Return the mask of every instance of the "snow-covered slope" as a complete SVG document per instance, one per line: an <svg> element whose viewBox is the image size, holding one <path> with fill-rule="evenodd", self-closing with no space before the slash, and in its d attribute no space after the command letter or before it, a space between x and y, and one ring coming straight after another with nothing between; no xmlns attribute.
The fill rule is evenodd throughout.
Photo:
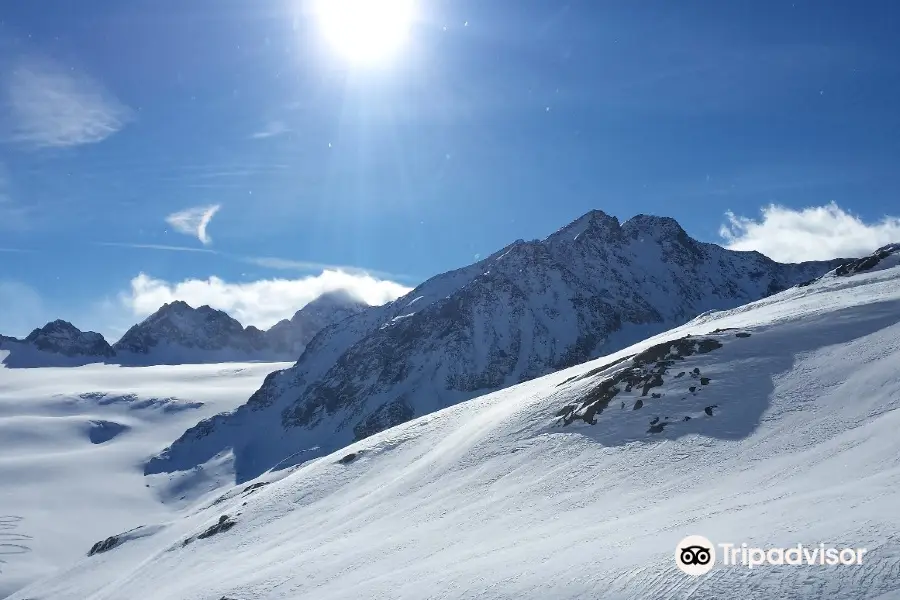
<svg viewBox="0 0 900 600"><path fill-rule="evenodd" d="M67 321L57 320L34 330L22 340L0 335L0 350L5 351L5 359L0 358L0 362L12 367L53 366L75 366L105 361L116 354L100 333L83 332Z"/></svg>
<svg viewBox="0 0 900 600"><path fill-rule="evenodd" d="M640 215L624 223L594 210L542 241L518 241L476 264L431 279L397 301L344 320L315 337L292 369L270 376L260 390L236 414L219 416L193 427L148 466L147 473L172 472L191 468L233 448L238 482L252 477L292 455L301 460L332 450L402 422L476 396L579 363L684 322L705 311L735 307L818 276L836 267L838 262L783 265L754 252L736 252L692 240L673 219Z"/></svg>
<svg viewBox="0 0 900 600"><path fill-rule="evenodd" d="M345 291L336 291L323 294L302 308L289 320L285 319L277 323L265 332L267 343L272 350L296 359L302 354L304 349L316 334L327 327L359 313L368 308L367 304L355 298Z"/></svg>
<svg viewBox="0 0 900 600"><path fill-rule="evenodd" d="M209 497L171 521L145 520L147 527L121 536L113 524L97 528L95 551L64 572L18 593L15 600L166 600L511 599L841 598L886 600L900 598L900 308L900 266L841 277L830 277L733 310L714 312L617 353L436 412L369 437L339 451ZM695 579L675 569L675 545L688 534L751 547L830 546L867 549L862 565L726 567L720 557L710 573Z"/></svg>
<svg viewBox="0 0 900 600"><path fill-rule="evenodd" d="M289 366L285 363L126 368L100 364L74 368L0 369L0 599L36 578L50 574L83 555L100 531L123 530L171 517L179 497L175 488L148 488L142 474L142 463L192 423L206 416L235 407L257 388L268 371ZM167 504L160 503L160 493L166 494ZM195 473L195 486L198 480L204 472Z"/></svg>

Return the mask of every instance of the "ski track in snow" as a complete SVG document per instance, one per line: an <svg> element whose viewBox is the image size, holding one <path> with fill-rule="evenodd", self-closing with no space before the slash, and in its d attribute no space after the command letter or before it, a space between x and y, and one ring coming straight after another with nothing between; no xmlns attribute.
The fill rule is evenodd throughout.
<svg viewBox="0 0 900 600"><path fill-rule="evenodd" d="M143 502L145 529L133 532L94 522L92 543L125 531L116 548L85 558L90 543L79 547L80 560L12 596L16 600L178 600L374 599L600 599L799 598L900 599L900 350L900 268L841 279L829 279L733 310L714 312L616 354L457 405L390 429L323 457L228 488L212 487L205 496L155 510ZM709 574L694 579L676 570L673 558L676 543L690 533L715 541L766 547L829 544L868 549L862 566L765 566L752 569L717 565ZM665 374L656 398L622 390L597 417L597 423L560 424L559 409L578 402L602 381L630 365L628 360L594 373L598 368L686 334L718 340L721 348L685 357ZM691 393L677 373L695 368L710 380ZM219 456L193 477L215 477L229 468L228 456ZM164 479L115 478L121 492L148 479L156 486ZM647 433L654 416L673 418L660 433ZM107 444L122 443L131 433L125 432ZM58 485L58 481L42 479L40 486Z"/></svg>

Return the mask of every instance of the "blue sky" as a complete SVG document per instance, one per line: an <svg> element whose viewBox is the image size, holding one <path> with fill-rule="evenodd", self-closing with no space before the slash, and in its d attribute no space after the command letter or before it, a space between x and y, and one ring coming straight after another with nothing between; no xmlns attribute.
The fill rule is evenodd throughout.
<svg viewBox="0 0 900 600"><path fill-rule="evenodd" d="M374 65L350 61L322 35L321 21L303 0L86 0L7 3L0 25L0 333L21 335L50 318L62 317L113 337L163 302L177 297L224 308L246 323L271 324L327 288L351 287L374 303L388 299L434 274L464 265L518 238L540 238L595 207L625 220L638 212L673 216L697 239L764 251L780 261L857 254L900 237L899 171L900 9L894 2L605 0L418 0L408 37L392 56Z"/></svg>

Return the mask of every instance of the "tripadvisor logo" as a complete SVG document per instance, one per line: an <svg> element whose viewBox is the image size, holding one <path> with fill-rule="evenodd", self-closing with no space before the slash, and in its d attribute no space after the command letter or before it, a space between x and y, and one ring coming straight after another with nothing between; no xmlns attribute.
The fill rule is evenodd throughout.
<svg viewBox="0 0 900 600"><path fill-rule="evenodd" d="M682 539L675 548L675 561L678 568L687 574L696 577L709 572L716 563L717 553L721 558L721 564L725 566L743 566L749 569L766 565L803 565L808 566L861 565L866 548L856 548L827 546L823 543L811 546L800 544L787 548L774 547L770 548L750 547L746 544L723 543L715 544L705 537L693 535Z"/></svg>
<svg viewBox="0 0 900 600"><path fill-rule="evenodd" d="M675 555L676 566L684 572L692 576L700 576L710 571L716 563L715 548L713 543L703 536L691 535L680 541L676 548Z"/></svg>

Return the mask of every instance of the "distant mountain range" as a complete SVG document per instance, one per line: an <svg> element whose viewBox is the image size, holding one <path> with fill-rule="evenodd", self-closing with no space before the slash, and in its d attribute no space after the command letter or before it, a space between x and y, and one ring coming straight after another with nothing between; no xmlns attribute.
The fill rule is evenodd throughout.
<svg viewBox="0 0 900 600"><path fill-rule="evenodd" d="M202 363L260 360L277 361L295 361L302 353L306 345L319 330L364 310L368 306L343 292L326 293L301 309L289 320L283 320L265 332L253 326L245 327L225 312L206 306L194 308L181 300L165 304L159 310L131 328L112 346L98 333L81 331L69 322L57 320L35 330L22 340L0 335L0 350L10 351L3 363L9 367L73 366L101 362L134 365Z"/></svg>
<svg viewBox="0 0 900 600"><path fill-rule="evenodd" d="M592 211L541 241L519 240L475 264L433 277L402 298L383 306L369 308L317 333L293 367L270 375L259 390L238 410L200 422L145 466L148 474L191 469L231 449L238 481L247 480L276 465L284 466L310 459L403 422L465 400L601 356L678 325L702 313L733 308L822 276L846 263L848 259L780 265L757 252L739 252L694 240L671 218L639 215L623 223L601 211Z"/></svg>

